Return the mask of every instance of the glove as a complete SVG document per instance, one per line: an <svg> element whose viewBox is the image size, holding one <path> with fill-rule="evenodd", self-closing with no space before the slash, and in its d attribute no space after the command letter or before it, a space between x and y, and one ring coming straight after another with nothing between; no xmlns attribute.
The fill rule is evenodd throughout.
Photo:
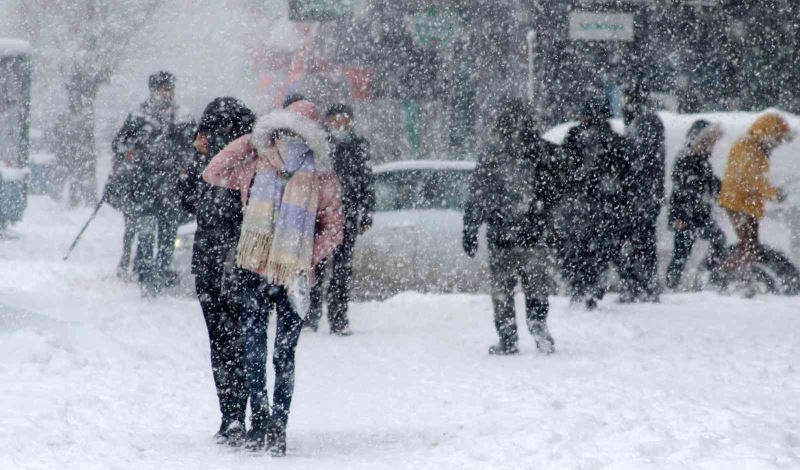
<svg viewBox="0 0 800 470"><path fill-rule="evenodd" d="M366 216L362 218L359 228L359 234L363 235L366 232L372 227L373 223L372 217L368 217Z"/></svg>
<svg viewBox="0 0 800 470"><path fill-rule="evenodd" d="M474 258L478 250L478 239L477 234L468 234L465 232L462 239L463 248L465 252L470 258Z"/></svg>

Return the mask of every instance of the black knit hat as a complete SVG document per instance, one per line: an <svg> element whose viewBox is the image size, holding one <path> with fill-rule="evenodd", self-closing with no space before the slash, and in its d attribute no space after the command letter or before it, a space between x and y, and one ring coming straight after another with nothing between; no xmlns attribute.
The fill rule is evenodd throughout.
<svg viewBox="0 0 800 470"><path fill-rule="evenodd" d="M291 93L286 95L282 104L282 108L287 108L292 104L296 102L306 100L306 98L303 94L297 93Z"/></svg>
<svg viewBox="0 0 800 470"><path fill-rule="evenodd" d="M688 142L692 142L707 128L712 124L708 121L703 119L698 119L692 124L687 132L686 137Z"/></svg>
<svg viewBox="0 0 800 470"><path fill-rule="evenodd" d="M341 103L337 103L330 106L327 110L324 117L326 118L340 114L348 115L351 119L353 116L353 109L349 106L345 104Z"/></svg>
<svg viewBox="0 0 800 470"><path fill-rule="evenodd" d="M221 97L215 99L207 105L200 120L197 131L208 135L216 133L222 130L228 130L234 139L251 131L256 119L256 115L238 99L231 97Z"/></svg>
<svg viewBox="0 0 800 470"><path fill-rule="evenodd" d="M153 91L165 85L169 85L170 87L174 87L176 82L175 76L171 73L167 71L158 71L150 75L148 79L148 85L150 90Z"/></svg>

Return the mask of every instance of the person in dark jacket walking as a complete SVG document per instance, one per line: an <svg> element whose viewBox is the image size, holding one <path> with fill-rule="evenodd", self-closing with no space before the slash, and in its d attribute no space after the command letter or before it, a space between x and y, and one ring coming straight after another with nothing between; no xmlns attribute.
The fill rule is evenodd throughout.
<svg viewBox="0 0 800 470"><path fill-rule="evenodd" d="M241 196L237 190L214 186L202 180L202 174L212 157L234 140L251 132L256 119L254 113L238 100L230 97L221 97L214 100L206 106L196 132L194 144L198 157L188 169L186 178L181 185L182 203L185 211L195 215L197 227L194 237L192 260L192 272L195 276L196 293L201 306L209 335L212 370L222 417L221 425L215 437L217 442L237 446L243 442L246 404L248 395L244 376L242 327L235 283L231 278L230 269L225 268L226 260L232 255L239 237L242 215Z"/></svg>
<svg viewBox="0 0 800 470"><path fill-rule="evenodd" d="M324 126L328 133L331 146L331 158L334 170L342 187L342 196L345 221L342 244L333 252L332 256L320 263L315 268L317 281L311 292L311 303L308 316L305 321L307 328L317 331L322 313L322 305L325 273L329 265L332 271L327 292L328 310L328 318L331 335L348 336L351 332L347 314L352 274L352 260L354 246L357 238L371 227L375 200L372 171L369 166L369 141L357 135L353 123L353 111L349 106L342 104L335 104L328 109L324 118Z"/></svg>
<svg viewBox="0 0 800 470"><path fill-rule="evenodd" d="M174 103L175 77L168 72L160 71L151 75L148 81L150 95L141 105L139 110L129 115L115 139L113 145L115 154L123 155L128 164L124 176L114 182L122 204L128 210L135 229L126 228L126 244L130 233L136 231L139 235L133 269L137 273L145 295L152 295L177 281L177 275L170 269L177 230L183 216L178 185L192 153L193 135L196 125L193 119Z"/></svg>
<svg viewBox="0 0 800 470"><path fill-rule="evenodd" d="M649 91L640 83L626 90L623 113L626 126L626 138L629 142L630 176L630 211L626 233L630 249L625 258L626 266L623 270L623 290L620 300L624 302L641 301L658 301L660 287L657 278L657 248L656 225L665 197L665 135L664 126L649 100Z"/></svg>
<svg viewBox="0 0 800 470"><path fill-rule="evenodd" d="M696 239L701 238L708 240L710 244L710 251L706 261L706 266L713 277L725 254L725 236L712 217L712 202L717 200L721 186L721 180L713 174L709 159L714 146L722 135L721 127L702 119L694 122L688 132L686 144L676 162L672 172L673 187L669 207L669 223L674 231L674 252L667 271L666 286L672 289L678 288L683 271Z"/></svg>
<svg viewBox="0 0 800 470"><path fill-rule="evenodd" d="M609 122L611 112L606 99L600 97L589 100L584 106L580 123L569 131L563 143L567 164L566 196L562 201L558 212L557 225L560 258L564 276L569 285L573 303L582 303L590 310L594 309L605 294L605 287L601 285L601 277L612 262L620 269L621 229L627 203L627 178L629 171L625 153L625 143L622 137L613 131Z"/></svg>
<svg viewBox="0 0 800 470"><path fill-rule="evenodd" d="M520 100L512 100L504 105L496 121L494 130L497 140L479 160L472 176L464 217L463 247L468 256L473 257L478 250L478 230L483 223L487 224L492 295L495 325L500 341L489 348L489 353L495 355L517 354L518 350L518 338L513 294L516 283L521 282L525 297L527 325L536 342L538 351L549 354L554 352L554 342L546 323L549 310L546 238L551 219L552 208L558 196L556 176L559 172L553 170L557 150L556 146L539 139L531 127L527 105Z"/></svg>

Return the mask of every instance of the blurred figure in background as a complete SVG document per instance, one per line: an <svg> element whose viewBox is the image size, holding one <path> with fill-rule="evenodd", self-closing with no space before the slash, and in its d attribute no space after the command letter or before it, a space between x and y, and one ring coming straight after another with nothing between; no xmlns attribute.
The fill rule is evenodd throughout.
<svg viewBox="0 0 800 470"><path fill-rule="evenodd" d="M649 90L639 82L625 91L623 113L626 129L626 139L631 147L628 156L630 160L629 211L628 223L624 232L627 236L629 250L624 259L626 266L621 274L623 278L623 290L620 298L622 302L645 301L658 302L659 294L656 225L665 197L665 160L666 156L664 127L649 98Z"/></svg>
<svg viewBox="0 0 800 470"><path fill-rule="evenodd" d="M481 224L486 223L488 240L494 322L500 341L489 348L489 355L509 355L518 353L518 338L514 299L514 287L520 282L524 293L527 325L540 353L550 354L555 351L554 342L547 325L547 317L549 312L548 291L550 284L547 271L546 233L551 221L552 207L559 196L558 189L559 184L552 167L556 146L540 139L533 128L527 104L520 100L509 100L501 109L494 126L496 141L480 158L473 174L464 214L463 248L468 256L474 257L478 249L478 235Z"/></svg>
<svg viewBox="0 0 800 470"><path fill-rule="evenodd" d="M351 334L347 313L351 286L353 249L357 238L371 227L375 200L372 172L368 164L370 158L368 141L356 133L353 118L353 111L349 106L342 104L335 104L327 110L323 123L328 134L331 147L330 158L342 188L343 209L345 218L343 241L330 257L316 266L316 283L312 288L310 309L305 325L314 331L318 329L322 311L324 283L327 267L331 267L331 274L327 292L329 328L332 335L346 336Z"/></svg>
<svg viewBox="0 0 800 470"><path fill-rule="evenodd" d="M667 288L674 289L678 287L687 261L697 238L702 238L710 242L710 252L705 261L706 267L714 279L725 252L725 236L712 217L712 201L716 201L720 192L721 182L713 173L709 160L714 147L722 135L722 130L720 126L701 119L694 122L687 133L686 144L677 159L672 172L673 187L669 207L669 223L674 232L674 247L673 256L667 270L666 281ZM716 283L716 279L711 280Z"/></svg>
<svg viewBox="0 0 800 470"><path fill-rule="evenodd" d="M202 174L212 157L234 140L251 132L256 118L253 112L237 99L229 97L215 98L206 106L195 135L194 146L197 152L197 158L188 169L186 178L181 183L182 204L185 211L195 216L197 225L194 237L191 272L195 275L196 293L202 309L209 336L212 372L217 392L222 419L219 430L215 436L217 442L237 446L243 443L247 392L242 361L243 347L241 315L236 296L236 285L230 269L226 269L226 260L231 259L239 236L242 217L242 205L239 191L210 185L202 179Z"/></svg>
<svg viewBox="0 0 800 470"><path fill-rule="evenodd" d="M572 303L585 305L588 310L594 309L605 294L606 286L602 285L602 275L613 262L621 271L621 252L624 222L630 202L630 191L628 187L629 166L625 151L626 147L625 139L613 131L610 124L611 110L605 97L598 96L585 103L579 124L569 131L563 143L567 164L566 196L560 206L556 225L559 241L560 258L565 279L569 285Z"/></svg>
<svg viewBox="0 0 800 470"><path fill-rule="evenodd" d="M768 113L756 119L746 135L735 142L730 152L721 186L719 201L721 206L726 209L739 241L737 248L728 256L723 265L724 273L743 284L747 296L756 295L752 283L752 265L761 251L759 232L760 221L764 216L765 201L774 199L781 200L785 199L785 193L768 181L769 159L775 148L794 139L795 135L784 118L776 113Z"/></svg>
<svg viewBox="0 0 800 470"><path fill-rule="evenodd" d="M112 144L116 155L122 155L127 162L127 171L113 182L120 201L130 215L128 219L136 228L126 227L126 247L131 233L138 232L139 236L133 268L146 295L156 295L162 288L174 285L177 281L177 274L170 270L177 230L184 216L181 207L178 185L194 152L192 147L196 125L193 119L175 103L175 78L170 72L160 71L151 75L148 80L150 95L140 106L139 110L129 115ZM127 269L124 248L119 270L122 275Z"/></svg>

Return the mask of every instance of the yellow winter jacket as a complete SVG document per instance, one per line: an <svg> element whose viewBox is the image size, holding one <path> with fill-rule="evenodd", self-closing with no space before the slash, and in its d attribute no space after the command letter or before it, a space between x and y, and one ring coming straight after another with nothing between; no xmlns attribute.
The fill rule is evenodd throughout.
<svg viewBox="0 0 800 470"><path fill-rule="evenodd" d="M753 124L746 135L735 142L730 152L719 196L720 205L724 208L737 212L745 213L759 219L763 218L765 201L769 199L775 199L778 194L778 189L770 184L767 175L769 168L768 155L764 145L765 138L770 137L779 139L789 133L790 129L784 118L775 113L768 113L758 118Z"/></svg>

